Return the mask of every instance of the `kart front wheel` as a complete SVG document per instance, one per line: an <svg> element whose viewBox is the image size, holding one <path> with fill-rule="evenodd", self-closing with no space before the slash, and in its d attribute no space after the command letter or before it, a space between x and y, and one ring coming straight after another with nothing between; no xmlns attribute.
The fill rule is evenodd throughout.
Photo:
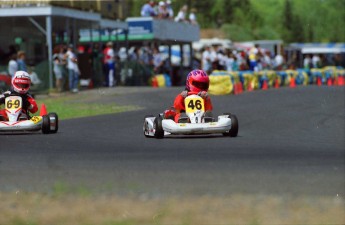
<svg viewBox="0 0 345 225"><path fill-rule="evenodd" d="M232 119L231 120L231 127L229 131L222 134L225 136L236 137L238 135L239 125L237 117L235 115L228 113L227 113L223 115L228 115L228 118Z"/></svg>
<svg viewBox="0 0 345 225"><path fill-rule="evenodd" d="M50 129L50 133L56 133L58 130L58 116L57 114L53 112L54 113L49 113L48 115L50 124L49 131Z"/></svg>
<svg viewBox="0 0 345 225"><path fill-rule="evenodd" d="M153 124L154 132L154 137L159 139L164 138L164 131L162 127L162 121L163 119L161 115L158 115L155 119Z"/></svg>
<svg viewBox="0 0 345 225"><path fill-rule="evenodd" d="M45 134L49 134L50 132L50 121L48 115L44 115L43 117L42 115L42 133Z"/></svg>
<svg viewBox="0 0 345 225"><path fill-rule="evenodd" d="M47 115L42 116L42 133L45 134L56 133L58 130L58 117L56 113L50 113Z"/></svg>
<svg viewBox="0 0 345 225"><path fill-rule="evenodd" d="M151 117L155 117L152 115L147 115L144 117L143 132L145 137L153 137L149 135L149 129L150 129L147 120L146 122L146 118Z"/></svg>

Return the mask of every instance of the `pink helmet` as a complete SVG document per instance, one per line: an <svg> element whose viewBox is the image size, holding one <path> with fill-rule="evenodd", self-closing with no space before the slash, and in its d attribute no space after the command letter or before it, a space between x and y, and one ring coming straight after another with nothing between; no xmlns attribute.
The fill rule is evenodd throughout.
<svg viewBox="0 0 345 225"><path fill-rule="evenodd" d="M31 84L31 80L30 76L27 72L23 71L17 71L13 77L11 83L12 83L12 87L14 91L20 94L26 94L30 88Z"/></svg>
<svg viewBox="0 0 345 225"><path fill-rule="evenodd" d="M205 71L201 70L192 70L188 75L186 81L186 89L189 91L194 92L207 91L209 87L209 78Z"/></svg>

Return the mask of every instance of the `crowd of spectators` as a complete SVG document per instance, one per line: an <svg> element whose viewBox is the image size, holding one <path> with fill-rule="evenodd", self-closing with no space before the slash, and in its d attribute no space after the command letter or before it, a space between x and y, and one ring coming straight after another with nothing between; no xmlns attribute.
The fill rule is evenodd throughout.
<svg viewBox="0 0 345 225"><path fill-rule="evenodd" d="M278 71L282 70L304 68L304 69L321 68L325 66L334 65L336 66L341 64L340 55L332 55L331 58L323 54L304 55L302 67L299 66L299 59L297 57L296 52L289 57L285 54L275 54L267 50L262 48L257 44L252 47L244 49L235 49L223 48L217 45L209 45L204 47L201 51L200 58L202 69L210 73L214 70L239 71L244 71L246 70L251 71L274 70Z"/></svg>
<svg viewBox="0 0 345 225"><path fill-rule="evenodd" d="M160 19L168 19L173 20L176 22L184 22L193 24L197 24L196 14L197 10L194 8L191 9L188 15L188 7L187 5L183 5L179 10L176 16L174 15L174 11L170 0L156 2L152 0L150 0L142 6L141 11L140 13L142 17L152 17Z"/></svg>

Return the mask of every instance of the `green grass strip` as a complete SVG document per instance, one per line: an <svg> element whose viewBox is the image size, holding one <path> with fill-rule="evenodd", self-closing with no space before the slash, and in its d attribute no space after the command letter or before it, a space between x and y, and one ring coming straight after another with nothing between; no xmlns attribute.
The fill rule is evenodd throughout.
<svg viewBox="0 0 345 225"><path fill-rule="evenodd" d="M140 107L134 106L120 106L114 103L97 103L83 102L82 96L75 95L77 96L70 96L56 97L48 98L36 99L37 105L38 103L39 110L36 114L38 115L41 108L42 103L44 103L48 112L54 112L58 114L60 120L66 119L86 117L100 115L117 113L136 110Z"/></svg>

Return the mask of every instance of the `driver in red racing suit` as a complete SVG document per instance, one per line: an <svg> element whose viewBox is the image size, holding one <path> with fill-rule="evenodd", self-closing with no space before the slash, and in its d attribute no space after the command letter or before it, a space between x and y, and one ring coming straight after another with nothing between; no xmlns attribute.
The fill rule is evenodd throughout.
<svg viewBox="0 0 345 225"><path fill-rule="evenodd" d="M186 81L186 86L185 90L180 93L180 94L175 97L173 109L167 110L164 113L164 118L169 118L173 119L177 123L180 117L181 113L185 113L185 107L184 100L188 95L189 92L196 93L201 97L204 99L205 114L210 114L211 116L213 107L211 101L211 100L207 92L209 87L209 78L205 71L201 70L192 70L188 75Z"/></svg>
<svg viewBox="0 0 345 225"><path fill-rule="evenodd" d="M29 91L31 84L31 80L30 76L27 72L23 71L17 71L13 77L11 81L11 90L0 94L0 105L4 104L5 102L5 98L9 96L21 96L22 98L23 105L22 106L22 113L26 115L27 115L28 111L31 113L36 113L38 110L37 104L33 97L27 92ZM8 120L7 114L5 109L0 109L0 120Z"/></svg>

